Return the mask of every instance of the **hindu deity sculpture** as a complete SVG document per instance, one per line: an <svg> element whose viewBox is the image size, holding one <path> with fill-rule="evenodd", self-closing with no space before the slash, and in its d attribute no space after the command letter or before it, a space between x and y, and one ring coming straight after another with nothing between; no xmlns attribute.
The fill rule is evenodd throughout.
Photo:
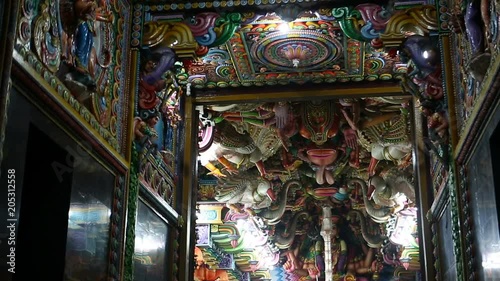
<svg viewBox="0 0 500 281"><path fill-rule="evenodd" d="M142 161L146 162L150 159L155 159L155 166L161 165L173 178L175 182L177 178L175 166L176 164L176 152L175 131L180 118L178 112L179 108L178 98L182 95L182 90L179 86L173 73L177 69L174 67L175 61L175 54L169 49L165 49L160 52L156 49L152 51L148 49L142 49L137 94L134 123L135 147L141 154Z"/></svg>
<svg viewBox="0 0 500 281"><path fill-rule="evenodd" d="M473 77L479 81L482 81L490 64L491 59L491 55L489 52L489 43L486 41L490 39L490 27L491 23L490 16L490 1L484 0L472 0L467 3L464 19L466 31L466 34L470 42L472 59L469 62L468 69Z"/></svg>
<svg viewBox="0 0 500 281"><path fill-rule="evenodd" d="M163 89L166 85L165 81L160 79L147 79L157 66L157 62L152 59L147 59L143 64L141 68L139 87L139 108L142 110L147 110L154 109L160 102L157 92Z"/></svg>
<svg viewBox="0 0 500 281"><path fill-rule="evenodd" d="M439 112L434 112L428 115L427 126L429 130L430 136L431 134L431 139L436 140L441 140L445 141L447 136L447 130L449 126L448 118L447 117L444 111L437 111Z"/></svg>
<svg viewBox="0 0 500 281"><path fill-rule="evenodd" d="M223 165L225 171L230 174L237 174L239 169L247 169L255 165L263 177L266 173L266 172L262 158L262 153L247 132L240 133L227 121L223 120L216 124L213 134L213 142L207 150L200 153L200 161L203 166L210 170L210 174L219 177L227 177L219 168L214 165L214 161Z"/></svg>
<svg viewBox="0 0 500 281"><path fill-rule="evenodd" d="M167 85L176 83L170 78L165 75L171 69L175 62L175 54L170 48L164 48L161 53L157 51L153 52L146 50L143 53L144 58L141 64L141 71L139 75L139 108L142 110L150 110L158 107L161 102L159 92L165 89Z"/></svg>
<svg viewBox="0 0 500 281"><path fill-rule="evenodd" d="M220 113L216 120L224 119L236 123L243 123L260 127L269 128L275 130L282 143L285 150L288 149L287 143L287 139L294 135L298 132L298 128L296 120L296 116L292 109L291 105L286 102L276 102L274 103L267 103L261 104L256 107L254 106L247 108L243 104L243 108L241 105L220 106L211 107L213 111L224 110L226 111Z"/></svg>
<svg viewBox="0 0 500 281"><path fill-rule="evenodd" d="M288 272L292 272L296 274L300 278L308 277L311 279L315 279L319 278L324 270L324 262L321 254L323 250L323 244L321 240L316 239L306 236L301 244L285 252L286 260L282 267Z"/></svg>
<svg viewBox="0 0 500 281"><path fill-rule="evenodd" d="M340 232L338 224L340 217L336 215L331 217L332 223L330 235L330 242L332 269L332 273L335 275L341 275L345 274L346 267L347 263L347 258L348 250L346 241L340 237Z"/></svg>
<svg viewBox="0 0 500 281"><path fill-rule="evenodd" d="M235 105L227 111L222 112L220 118L230 121L239 122L246 122L258 126L269 127L274 124L277 128L282 129L286 124L287 119L288 115L288 107L287 103L283 102L278 102L276 103L267 103L260 105L256 109L254 105L250 110L245 110L240 107L241 106Z"/></svg>
<svg viewBox="0 0 500 281"><path fill-rule="evenodd" d="M402 51L400 55L403 61L406 61L408 65L408 71L407 76L413 83L419 87L419 91L414 91L418 98L429 99L433 99L437 100L442 98L444 93L442 88L441 67L438 45L435 39L433 37L412 34L403 42Z"/></svg>
<svg viewBox="0 0 500 281"><path fill-rule="evenodd" d="M356 136L353 130L347 126L342 126L340 113L337 101L331 100L329 101L315 101L302 103L299 108L300 116L299 129L298 133L304 140L299 140L300 144L297 146L297 142L291 144L292 147L297 147L296 156L300 159L309 164L314 171L317 184L321 185L326 183L331 185L335 182L336 170L337 166L343 166L346 162L353 166L358 166L356 155L357 143ZM296 138L291 141L296 141Z"/></svg>
<svg viewBox="0 0 500 281"><path fill-rule="evenodd" d="M359 233L357 225L354 221L346 220L340 215L332 215L332 211L330 206L326 205L322 207L323 211L321 233L324 243L325 280L370 280L367 278L380 269L374 258L377 250L376 248L368 247L363 239L368 236L365 229L364 220L360 221L363 235L362 239L355 233ZM352 213L356 216L363 216L361 212L356 210L352 210L345 216L349 217ZM370 244L374 238L368 238Z"/></svg>
<svg viewBox="0 0 500 281"><path fill-rule="evenodd" d="M337 134L339 130L340 121L340 117L336 109L337 109L334 101L314 101L312 102L305 102L301 108L301 113L302 121L299 132L303 137L310 140L319 147Z"/></svg>
<svg viewBox="0 0 500 281"><path fill-rule="evenodd" d="M149 115L143 119L136 116L134 123L134 130L135 138L138 143L142 145L146 144L148 141L152 144L157 145L156 141L158 137L158 134L155 127L158 122L160 117L158 112Z"/></svg>
<svg viewBox="0 0 500 281"><path fill-rule="evenodd" d="M64 55L71 68L70 72L65 77L65 81L68 86L77 92L85 92L83 91L94 92L96 89L96 82L94 77L95 67L97 63L93 55L92 51L94 47L94 37L96 34L96 22L113 22L113 16L112 12L107 10L103 1L98 2L85 0L68 0L60 2L64 14L63 18L64 28L67 34L63 43L70 50L72 46L74 51L68 51ZM71 35L73 35L73 40L71 41Z"/></svg>
<svg viewBox="0 0 500 281"><path fill-rule="evenodd" d="M408 165L411 154L411 144L409 136L409 128L408 113L403 107L400 112L377 113L373 114L366 112L361 112L356 110L342 111L348 123L352 129L357 131L358 141L361 146L371 153L372 158L368 170L370 175L374 174L377 163L382 160L392 161L402 165ZM350 106L355 106L355 103Z"/></svg>

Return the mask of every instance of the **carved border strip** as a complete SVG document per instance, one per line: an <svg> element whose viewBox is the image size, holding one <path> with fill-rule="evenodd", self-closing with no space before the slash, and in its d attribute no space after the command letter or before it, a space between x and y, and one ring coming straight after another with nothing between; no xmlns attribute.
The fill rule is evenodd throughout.
<svg viewBox="0 0 500 281"><path fill-rule="evenodd" d="M460 209L460 195L459 195L455 185L457 184L456 179L457 175L455 170L452 165L449 170L449 182L448 186L449 190L449 196L451 211L451 224L452 230L453 250L455 258L457 278L457 280L464 280L465 274L464 270L465 258L463 255L462 242L460 214L459 215Z"/></svg>
<svg viewBox="0 0 500 281"><path fill-rule="evenodd" d="M130 172L129 183L129 187L127 199L127 214L126 235L124 261L124 266L123 281L130 281L134 280L134 265L133 256L135 249L135 229L137 214L138 200L140 184L138 179L139 174L138 170L139 166L139 158L138 153L134 146L132 146L131 161L129 172Z"/></svg>
<svg viewBox="0 0 500 281"><path fill-rule="evenodd" d="M121 280L122 273L122 269L121 267L123 259L123 247L125 223L124 203L126 191L126 180L125 182L126 175L117 174L115 179L115 183L113 199L112 212L110 220L110 237L109 252L110 252L108 269L109 275L115 280Z"/></svg>
<svg viewBox="0 0 500 281"><path fill-rule="evenodd" d="M465 239L465 246L464 253L468 258L467 262L465 265L468 274L464 280L468 280L471 281L475 280L475 274L474 263L476 258L473 249L473 239L472 218L470 212L469 199L467 195L470 191L469 185L467 183L466 167L461 165L458 169L458 176L459 180L458 187L461 193L461 200L462 210L464 218L463 225L463 235L462 235Z"/></svg>
<svg viewBox="0 0 500 281"><path fill-rule="evenodd" d="M500 55L492 55L492 62L484 80L482 83L482 87L472 113L465 126L464 132L468 133L461 137L456 146L454 151L456 159L459 165L463 165L473 149L479 135L485 124L486 119L493 106L498 99L498 92L500 89Z"/></svg>
<svg viewBox="0 0 500 281"><path fill-rule="evenodd" d="M132 109L135 101L131 92L134 83L130 77L132 64L130 47L127 46L127 42L132 40L133 25L132 20L133 19L132 8L128 1L123 0L117 3L123 6L120 10L120 14L124 21L124 25L122 28L122 34L124 38L122 42L123 46L118 45L118 47L122 47L121 51L121 55L120 71L122 76L119 81L121 88L119 101L120 105L120 110L117 114L124 114L121 118L122 125L119 128L121 141L120 145L121 149L121 154L125 156L128 161L130 161L131 143L133 132L133 126L130 125L134 115L134 113Z"/></svg>
<svg viewBox="0 0 500 281"><path fill-rule="evenodd" d="M231 8L236 7L257 6L270 5L285 4L289 4L305 2L328 2L328 0L263 0L226 0L219 1L196 1L184 3L173 3L159 4L147 6L146 10L157 11L173 11L178 10L205 9ZM160 2L155 0L148 0L140 2L153 4Z"/></svg>
<svg viewBox="0 0 500 281"><path fill-rule="evenodd" d="M443 181L443 186L440 190L440 198L442 199L434 201L432 206L427 215L427 219L430 221L432 234L432 240L434 261L433 265L436 271L435 274L435 280L440 280L442 275L441 264L441 259L443 259L439 257L440 250L439 237L439 223L444 213L450 202L449 197L449 189L445 187L447 184L447 180Z"/></svg>
<svg viewBox="0 0 500 281"><path fill-rule="evenodd" d="M110 132L102 127L90 111L82 105L73 97L68 89L49 71L43 67L41 62L36 57L36 55L31 52L21 49L21 53L14 51L14 59L19 62L20 67L24 69L27 73L39 82L39 86L43 88L47 95L51 97L54 101L70 115L76 117L75 119L90 133L98 138L98 141L102 143L106 149L112 153L116 159L125 164L125 159L116 152L119 151L118 140L112 137Z"/></svg>
<svg viewBox="0 0 500 281"><path fill-rule="evenodd" d="M482 137L482 132L491 126L491 122L483 121L484 125L473 138L472 143L471 150L467 151L466 161L459 165L457 163L457 179L458 191L460 195L460 199L462 216L461 232L464 240L464 255L468 257L467 261L464 265L466 269L467 275L464 280L472 281L477 280L477 273L476 262L477 256L474 250L475 247L474 242L474 236L477 235L474 225L474 219L470 205L471 189L467 169L471 155L472 156L474 148L483 136ZM489 117L497 112L500 107L500 103L497 98L496 101L489 105L492 108L490 114L482 120L489 120ZM498 89L496 93L498 95Z"/></svg>
<svg viewBox="0 0 500 281"><path fill-rule="evenodd" d="M131 41L131 46L135 47L139 47L141 44L142 27L143 23L143 5L139 4L135 4L133 7L131 35L130 43Z"/></svg>

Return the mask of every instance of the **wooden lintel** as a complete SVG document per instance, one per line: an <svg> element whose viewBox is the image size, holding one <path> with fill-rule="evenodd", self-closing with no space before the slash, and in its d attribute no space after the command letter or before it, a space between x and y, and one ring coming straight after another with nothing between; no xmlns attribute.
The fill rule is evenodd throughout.
<svg viewBox="0 0 500 281"><path fill-rule="evenodd" d="M363 84L352 84L310 85L304 85L272 86L258 88L254 87L250 88L233 88L210 90L193 90L195 98L195 104L208 104L238 102L267 102L281 100L300 100L311 99L352 97L395 96L400 96L405 95L397 82L375 82Z"/></svg>

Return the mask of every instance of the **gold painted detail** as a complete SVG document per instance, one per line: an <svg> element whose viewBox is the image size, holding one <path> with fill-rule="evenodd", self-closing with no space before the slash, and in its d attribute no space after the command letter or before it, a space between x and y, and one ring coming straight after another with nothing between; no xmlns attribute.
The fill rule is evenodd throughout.
<svg viewBox="0 0 500 281"><path fill-rule="evenodd" d="M51 3L47 0L40 6L42 11L35 21L33 39L35 48L40 61L53 73L58 71L61 60L61 47L59 38L57 36L58 33L57 28L57 23L55 23L55 18L51 17L49 12L50 4L54 5L55 2Z"/></svg>
<svg viewBox="0 0 500 281"><path fill-rule="evenodd" d="M393 119L382 122L376 125L370 126L359 132L358 136L359 138L359 142L363 147L369 151L371 150L371 145L375 143L383 145L391 145L405 143L409 141L409 133L410 131L408 118L406 114L400 114L393 118Z"/></svg>
<svg viewBox="0 0 500 281"><path fill-rule="evenodd" d="M188 25L181 22L149 22L144 25L143 41L142 39L143 45L150 47L167 47L173 49L179 58L195 58L196 54L195 52L199 46L194 37Z"/></svg>
<svg viewBox="0 0 500 281"><path fill-rule="evenodd" d="M432 31L438 31L438 25L436 8L434 6L426 5L419 7L410 9L394 15L388 22L384 33L380 35L380 38L386 47L399 47L406 37L413 35L418 35L427 36Z"/></svg>
<svg viewBox="0 0 500 281"><path fill-rule="evenodd" d="M174 1L165 1L155 0L139 1L135 0L132 2L149 3L151 4L147 7L152 11L181 11L202 8L210 8L243 7L254 6L258 7L276 3L278 4L283 3L294 3L300 1L294 0L259 0L249 0L243 1L239 0L221 1L196 1L192 2ZM307 2L327 2L327 0L307 0ZM169 3L162 4L162 2L173 2Z"/></svg>

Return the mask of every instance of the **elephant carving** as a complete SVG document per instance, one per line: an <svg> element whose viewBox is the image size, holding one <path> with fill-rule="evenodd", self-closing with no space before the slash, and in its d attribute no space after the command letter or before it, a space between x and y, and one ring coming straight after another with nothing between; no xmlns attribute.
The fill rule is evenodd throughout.
<svg viewBox="0 0 500 281"><path fill-rule="evenodd" d="M382 172L381 172L379 176L375 176L370 179L370 183L375 189L375 190L372 196L376 204L393 207L399 203L409 202L410 203L415 202L415 191L411 178L394 167Z"/></svg>
<svg viewBox="0 0 500 281"><path fill-rule="evenodd" d="M377 205L391 207L397 212L403 209L407 203L411 203L415 201L415 191L410 179L403 175L398 175L394 173L386 174L383 176L374 176L370 178L369 185L375 189L368 199L372 199Z"/></svg>
<svg viewBox="0 0 500 281"><path fill-rule="evenodd" d="M381 246L383 241L384 241L385 237L381 235L377 235L369 232L366 219L364 215L361 211L357 210L351 210L348 212L348 216L352 219L351 220L354 218L360 222L361 231L363 238L367 243L368 246L372 248L378 248Z"/></svg>
<svg viewBox="0 0 500 281"><path fill-rule="evenodd" d="M295 185L300 189L302 186L301 182L297 180L289 180L284 184L282 189L278 197L280 198L276 202L267 208L263 209L259 212L258 211L258 216L264 219L267 225L273 225L278 224L285 211L287 202L288 191L291 187Z"/></svg>
<svg viewBox="0 0 500 281"><path fill-rule="evenodd" d="M246 177L233 176L227 179L219 180L219 184L215 198L217 201L229 204L234 204L239 203L243 204L245 208L259 209L268 207L272 204L272 199L275 198L271 183L267 180L262 178Z"/></svg>
<svg viewBox="0 0 500 281"><path fill-rule="evenodd" d="M224 120L218 123L217 123L213 132L213 142L210 147L201 153L200 154L200 163L209 170L211 174L219 178L227 177L214 163L221 164L229 174L237 174L241 170L248 169L252 166L255 165L263 177L266 173L262 159L262 152L248 133L240 133L227 121Z"/></svg>
<svg viewBox="0 0 500 281"><path fill-rule="evenodd" d="M274 241L276 246L280 249L285 249L289 248L292 244L294 240L297 228L297 226L303 217L307 219L309 216L308 212L304 211L301 211L294 214L287 228L284 230L279 231L277 230L274 237Z"/></svg>
<svg viewBox="0 0 500 281"><path fill-rule="evenodd" d="M368 199L367 190L367 185L365 181L359 178L353 178L348 181L348 186L354 189L356 184L360 185L362 190L363 195L363 199L367 214L377 223L384 223L388 221L391 216L393 212L393 208L388 207L384 206L380 207L381 206L377 207L375 203Z"/></svg>

